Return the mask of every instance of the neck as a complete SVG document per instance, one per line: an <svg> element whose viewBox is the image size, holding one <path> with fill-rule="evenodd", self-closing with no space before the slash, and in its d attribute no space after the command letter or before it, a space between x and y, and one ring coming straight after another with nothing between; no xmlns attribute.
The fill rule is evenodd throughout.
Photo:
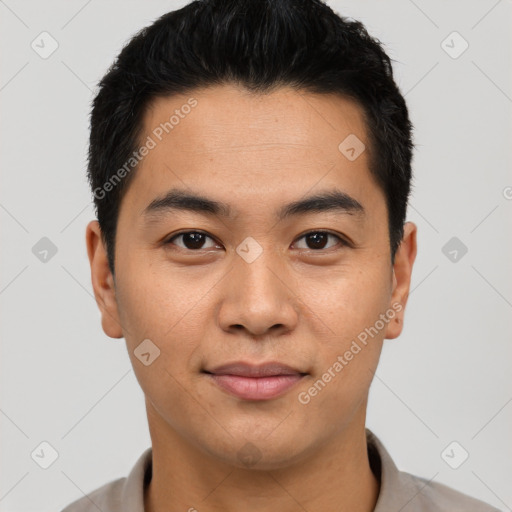
<svg viewBox="0 0 512 512"><path fill-rule="evenodd" d="M148 405L148 416L153 449L152 478L144 496L145 512L215 512L221 510L227 512L243 510L247 512L262 512L279 510L283 512L294 512L298 510L321 510L325 512L373 512L379 493L379 482L373 474L369 465L364 424L365 414L340 431L336 437L309 456L291 465L270 471L245 469L227 464L200 450L168 426L156 412Z"/></svg>

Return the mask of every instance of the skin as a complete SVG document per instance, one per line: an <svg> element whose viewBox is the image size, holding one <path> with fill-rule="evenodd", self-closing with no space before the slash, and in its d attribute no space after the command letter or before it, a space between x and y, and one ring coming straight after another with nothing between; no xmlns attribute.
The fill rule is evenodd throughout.
<svg viewBox="0 0 512 512"><path fill-rule="evenodd" d="M380 356L383 340L396 338L401 333L416 249L416 225L406 222L403 241L391 265L385 196L368 170L369 144L360 106L339 96L313 94L282 88L266 95L255 95L233 85L224 85L155 100L145 114L142 140L193 96L199 103L141 162L121 204L116 241L115 280L110 272L98 222L89 222L86 237L93 286L107 336L124 339L138 380L144 393L153 451L153 476L145 496L145 510L154 512L194 510L208 511L373 511L380 485L371 471L366 449L365 422L368 391ZM279 361L309 374L280 397L262 401L243 400L220 390L202 370L238 360L255 363ZM148 223L142 213L148 204L175 186L229 204L234 214L230 218L173 210ZM336 187L357 200L365 209L364 217L342 212L309 213L277 221L274 212L284 204ZM394 303L403 307L307 405L298 401L299 392L305 392L347 351L358 334L374 324ZM337 147L350 134L355 134L368 148L355 160L350 162ZM260 257L248 264L235 250L246 237L253 237L263 249ZM161 350L160 356L146 367L133 352L144 339L149 339ZM329 237L320 250L303 235L325 229L341 238ZM206 232L201 250L185 237L170 238L181 230ZM243 462L238 453L248 442L255 446L258 461L252 465Z"/></svg>

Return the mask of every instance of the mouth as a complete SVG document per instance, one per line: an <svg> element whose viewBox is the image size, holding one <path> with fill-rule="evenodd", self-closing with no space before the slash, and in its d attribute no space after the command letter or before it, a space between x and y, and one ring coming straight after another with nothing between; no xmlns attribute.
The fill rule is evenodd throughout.
<svg viewBox="0 0 512 512"><path fill-rule="evenodd" d="M211 370L201 370L216 385L225 392L245 400L268 400L283 395L304 378L308 374L290 366L275 362L256 365L244 362L236 362L217 367Z"/></svg>

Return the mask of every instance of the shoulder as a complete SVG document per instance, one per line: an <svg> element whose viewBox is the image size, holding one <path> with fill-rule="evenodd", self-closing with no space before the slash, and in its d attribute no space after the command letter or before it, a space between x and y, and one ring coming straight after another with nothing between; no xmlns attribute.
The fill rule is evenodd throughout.
<svg viewBox="0 0 512 512"><path fill-rule="evenodd" d="M144 512L144 492L152 476L152 449L150 446L141 454L127 477L119 478L109 482L73 502L60 512Z"/></svg>
<svg viewBox="0 0 512 512"><path fill-rule="evenodd" d="M441 511L452 512L500 512L499 510L475 498L471 497L448 486L437 482L433 482L421 477L400 471L400 479L405 487L415 490L412 498L409 503L405 506L402 512L411 511L420 512Z"/></svg>
<svg viewBox="0 0 512 512"><path fill-rule="evenodd" d="M399 510L404 512L500 512L499 510L479 500L440 483L399 470L381 441L370 430L366 429L368 453L371 468L380 481L380 488L379 495L374 512L388 512L392 510Z"/></svg>
<svg viewBox="0 0 512 512"><path fill-rule="evenodd" d="M61 512L98 512L98 509L103 511L116 512L122 510L122 491L127 477L123 477L105 484L97 489L67 505Z"/></svg>

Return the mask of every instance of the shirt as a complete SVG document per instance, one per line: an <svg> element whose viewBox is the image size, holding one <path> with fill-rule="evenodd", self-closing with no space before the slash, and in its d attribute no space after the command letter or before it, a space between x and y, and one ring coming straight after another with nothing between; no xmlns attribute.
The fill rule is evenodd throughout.
<svg viewBox="0 0 512 512"><path fill-rule="evenodd" d="M373 512L496 512L501 511L483 502L468 496L449 487L399 470L381 442L370 430L366 429L368 452L371 469L380 483L379 496ZM96 512L100 510L106 512L144 512L144 491L152 477L152 447L142 453L127 477L121 478L108 483L68 505L60 512Z"/></svg>

